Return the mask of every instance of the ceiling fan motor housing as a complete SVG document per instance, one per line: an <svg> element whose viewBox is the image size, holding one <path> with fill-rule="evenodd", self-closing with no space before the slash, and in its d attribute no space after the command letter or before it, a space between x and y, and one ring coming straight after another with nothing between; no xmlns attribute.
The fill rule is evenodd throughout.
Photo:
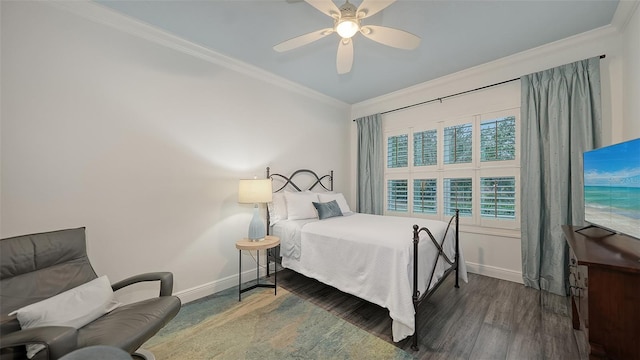
<svg viewBox="0 0 640 360"><path fill-rule="evenodd" d="M342 5L339 9L341 13L341 17L343 18L347 17L348 18L350 17L355 18L357 9L355 6L347 1L346 3Z"/></svg>

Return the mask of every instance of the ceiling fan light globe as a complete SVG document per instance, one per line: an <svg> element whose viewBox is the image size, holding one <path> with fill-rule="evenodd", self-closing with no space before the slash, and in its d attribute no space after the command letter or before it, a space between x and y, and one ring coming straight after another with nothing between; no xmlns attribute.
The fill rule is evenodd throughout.
<svg viewBox="0 0 640 360"><path fill-rule="evenodd" d="M336 32L343 38L350 38L354 36L358 32L360 28L359 24L355 20L349 19L345 19L341 21L336 25Z"/></svg>

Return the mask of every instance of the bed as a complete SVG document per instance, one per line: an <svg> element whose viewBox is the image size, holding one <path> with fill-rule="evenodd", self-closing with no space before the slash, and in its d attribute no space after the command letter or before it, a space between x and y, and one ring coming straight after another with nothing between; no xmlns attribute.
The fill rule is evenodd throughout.
<svg viewBox="0 0 640 360"><path fill-rule="evenodd" d="M459 249L458 234L458 212L447 222L416 218L362 214L352 212L342 194L333 192L333 171L321 177L311 170L303 169L295 171L290 175L272 174L267 167L267 177L273 179L274 197L268 208L267 225L269 233L279 237L281 242L280 253L282 266L388 309L392 322L392 336L395 343L412 335L412 349L418 350L418 331L416 327L419 305L427 300L449 274L455 273L455 287L459 287L459 280L468 281L465 264ZM299 178L305 178L308 186L300 186Z"/></svg>

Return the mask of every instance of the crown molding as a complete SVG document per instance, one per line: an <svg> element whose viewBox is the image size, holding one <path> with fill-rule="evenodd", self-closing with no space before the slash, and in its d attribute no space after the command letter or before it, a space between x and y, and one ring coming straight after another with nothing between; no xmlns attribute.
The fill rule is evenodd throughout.
<svg viewBox="0 0 640 360"><path fill-rule="evenodd" d="M191 42L145 23L88 0L80 1L50 1L42 2L96 23L106 25L115 29L137 37L203 60L274 85L335 107L347 108L351 105L344 102L293 82L257 67L246 63Z"/></svg>
<svg viewBox="0 0 640 360"><path fill-rule="evenodd" d="M611 25L618 29L621 33L624 31L631 20L634 14L637 10L640 4L640 0L620 0L618 4L617 8L612 20Z"/></svg>
<svg viewBox="0 0 640 360"><path fill-rule="evenodd" d="M453 83L470 79L482 79L486 73L496 72L502 69L509 68L516 64L525 62L541 58L561 52L567 48L578 46L582 44L601 40L615 35L620 33L619 28L612 25L607 25L602 27L530 49L486 63L462 70L461 71L403 89L358 103L352 106L352 114L358 113L357 109L361 108L374 107L378 103L393 102L399 107L405 106L406 99L416 94L425 92L435 88L440 88ZM514 74L506 75L504 79L495 79L495 81L508 80L512 78L519 77L524 74L514 72ZM544 67L538 70L530 71L533 72L543 70L548 67ZM484 86L489 84L480 83L476 86ZM466 90L466 88L453 91L454 92ZM591 56L595 56L602 55L598 53ZM380 109L381 112L389 109Z"/></svg>

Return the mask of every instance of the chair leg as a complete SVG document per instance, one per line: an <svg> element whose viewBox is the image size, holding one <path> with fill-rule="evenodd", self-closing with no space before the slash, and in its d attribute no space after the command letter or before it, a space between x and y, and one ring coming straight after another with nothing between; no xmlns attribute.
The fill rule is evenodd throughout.
<svg viewBox="0 0 640 360"><path fill-rule="evenodd" d="M155 360L155 357L153 353L148 350L142 348L138 348L132 355L133 359L139 358L143 360Z"/></svg>

